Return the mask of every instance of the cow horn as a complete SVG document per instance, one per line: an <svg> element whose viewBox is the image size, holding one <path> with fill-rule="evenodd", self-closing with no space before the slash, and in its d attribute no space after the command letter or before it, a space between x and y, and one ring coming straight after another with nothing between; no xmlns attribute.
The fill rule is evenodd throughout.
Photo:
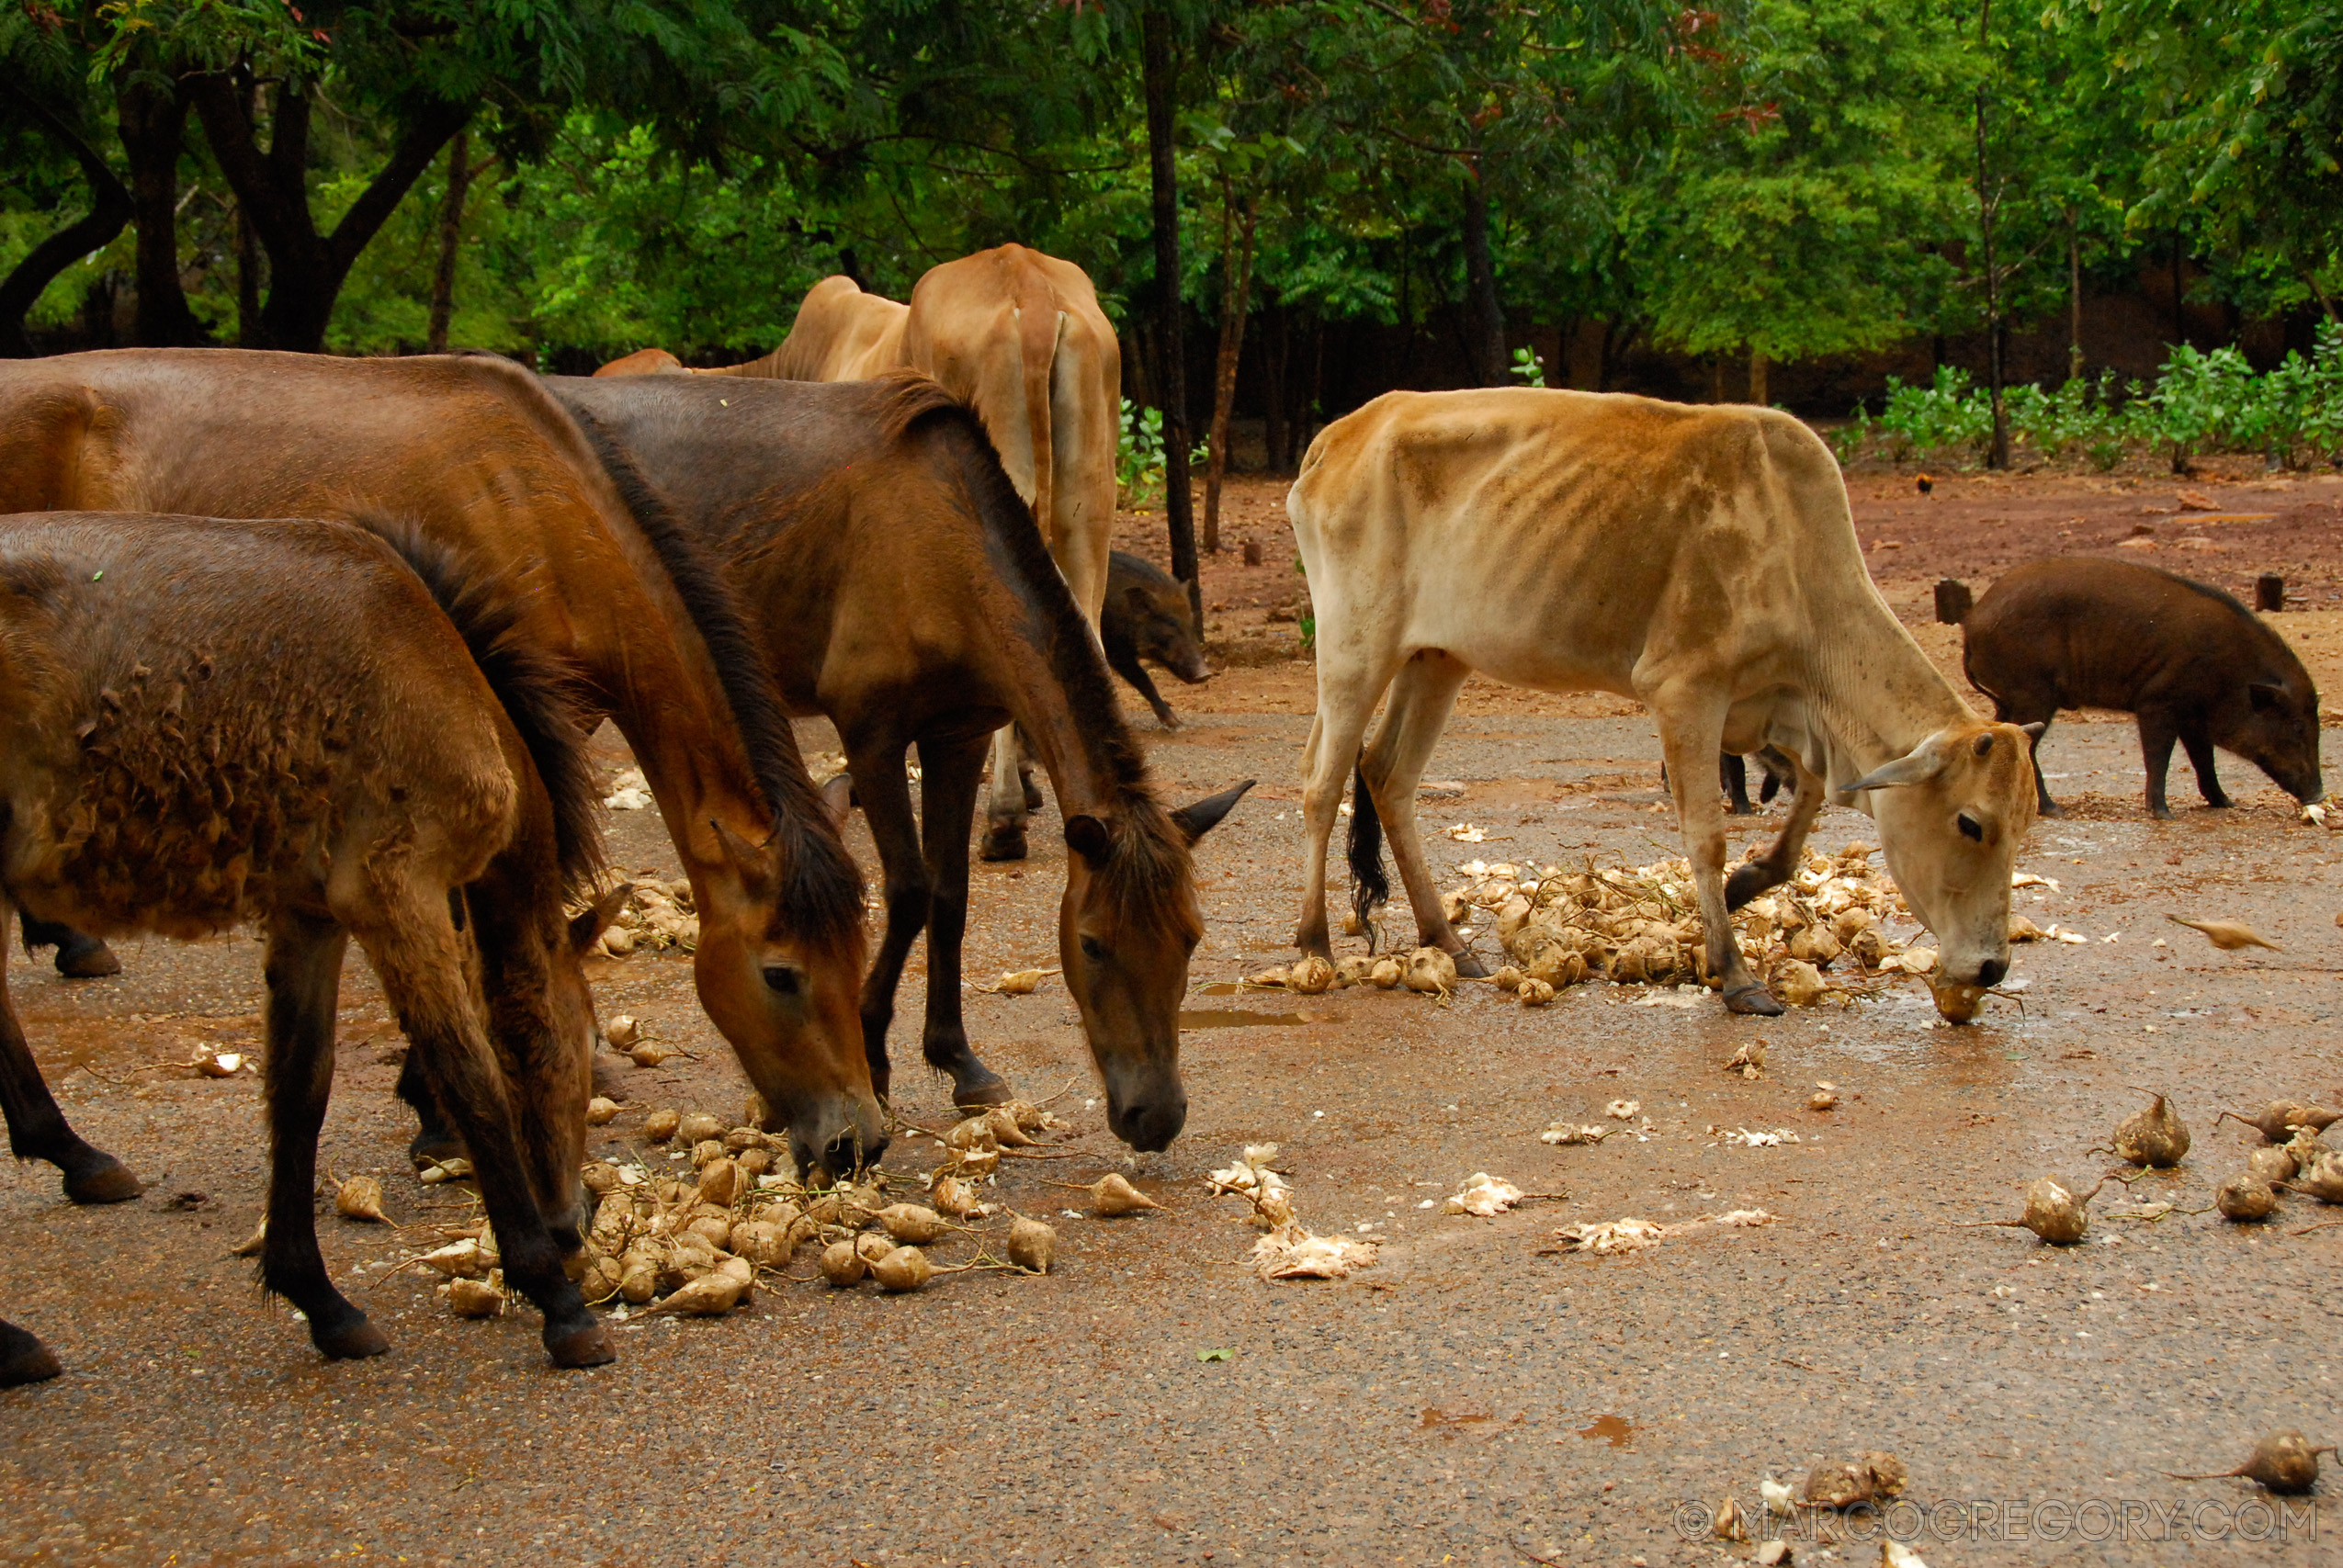
<svg viewBox="0 0 2343 1568"><path fill-rule="evenodd" d="M1889 762L1844 787L1846 793L1928 783L1941 773L1945 765L1945 757L1936 737L1931 736L1905 756Z"/></svg>

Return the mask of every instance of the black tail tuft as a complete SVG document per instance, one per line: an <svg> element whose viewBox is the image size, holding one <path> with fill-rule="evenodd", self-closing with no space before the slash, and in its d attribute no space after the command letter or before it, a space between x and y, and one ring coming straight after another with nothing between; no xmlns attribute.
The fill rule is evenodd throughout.
<svg viewBox="0 0 2343 1568"><path fill-rule="evenodd" d="M521 607L510 591L491 579L467 572L458 559L410 525L370 519L363 523L405 560L454 625L531 756L552 807L559 860L564 882L572 897L590 896L607 869L597 785L571 671L525 634Z"/></svg>
<svg viewBox="0 0 2343 1568"><path fill-rule="evenodd" d="M1353 908L1363 931L1366 933L1373 954L1375 931L1370 919L1373 909L1387 901L1391 891L1382 858L1383 829L1361 765L1354 763L1353 810L1347 840L1347 860L1353 880Z"/></svg>

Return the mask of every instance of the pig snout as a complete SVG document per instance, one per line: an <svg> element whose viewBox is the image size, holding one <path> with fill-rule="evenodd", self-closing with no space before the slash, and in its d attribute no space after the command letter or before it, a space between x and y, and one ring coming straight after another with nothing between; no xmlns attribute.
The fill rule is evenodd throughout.
<svg viewBox="0 0 2343 1568"><path fill-rule="evenodd" d="M1149 627L1149 634L1138 649L1142 655L1160 665L1185 683L1198 683L1207 679L1212 672L1205 664L1202 649L1194 637L1183 628L1160 620Z"/></svg>

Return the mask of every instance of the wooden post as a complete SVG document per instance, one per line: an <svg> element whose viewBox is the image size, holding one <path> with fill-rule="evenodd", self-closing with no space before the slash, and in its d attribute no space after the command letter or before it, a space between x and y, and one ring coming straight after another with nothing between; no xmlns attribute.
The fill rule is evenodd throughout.
<svg viewBox="0 0 2343 1568"><path fill-rule="evenodd" d="M1935 609L1939 623L1944 625L1961 625L1974 604L1971 591L1963 581L1949 578L1939 581L1934 589Z"/></svg>
<svg viewBox="0 0 2343 1568"><path fill-rule="evenodd" d="M2285 587L2282 576L2276 573L2262 573L2257 578L2255 598L2257 611L2276 612L2284 610Z"/></svg>

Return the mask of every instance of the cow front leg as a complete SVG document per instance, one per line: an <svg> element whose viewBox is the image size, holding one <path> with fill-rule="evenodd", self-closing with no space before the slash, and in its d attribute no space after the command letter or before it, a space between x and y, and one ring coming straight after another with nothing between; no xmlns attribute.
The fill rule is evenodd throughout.
<svg viewBox="0 0 2343 1568"><path fill-rule="evenodd" d="M28 913L22 916L22 941L28 953L44 945L57 948L54 961L57 971L66 978L91 978L110 976L120 973L120 962L105 942L65 924L38 919Z"/></svg>
<svg viewBox="0 0 2343 1568"><path fill-rule="evenodd" d="M1700 784L1708 760L1717 755L1725 714L1713 704L1698 705L1672 720L1662 703L1646 699L1660 720L1680 823L1703 924L1705 970L1719 985L1728 1011L1757 1016L1778 1016L1785 1010L1749 968L1738 946L1728 910L1724 867L1726 850L1726 816L1719 793Z"/></svg>
<svg viewBox="0 0 2343 1568"><path fill-rule="evenodd" d="M1728 803L1727 815L1744 817L1755 814L1748 792L1748 775L1746 759L1731 751L1722 751L1719 760L1720 784Z"/></svg>
<svg viewBox="0 0 2343 1568"><path fill-rule="evenodd" d="M2217 777L2214 748L2209 737L2201 730L2183 731L2181 742L2195 773L2202 798L2210 807L2229 808L2234 804L2222 788Z"/></svg>
<svg viewBox="0 0 2343 1568"><path fill-rule="evenodd" d="M1726 910L1738 909L1761 894L1786 882L1795 869L1808 834L1822 805L1823 781L1795 759L1791 759L1794 778L1789 816L1778 836L1763 854L1735 868L1723 887Z"/></svg>
<svg viewBox="0 0 2343 1568"><path fill-rule="evenodd" d="M1386 680L1385 671L1361 669L1329 649L1322 649L1319 673L1319 702L1303 760L1303 814L1307 844L1304 868L1305 890L1294 945L1305 954L1332 959L1326 898L1326 864L1345 785L1358 763L1364 731ZM1354 812L1366 809L1372 802L1354 803Z"/></svg>
<svg viewBox="0 0 2343 1568"><path fill-rule="evenodd" d="M1417 789L1458 692L1471 670L1466 663L1442 652L1421 651L1404 663L1392 684L1390 705L1362 761L1363 774L1388 831L1393 852L1417 923L1419 945L1437 947L1453 956L1460 977L1485 977L1489 971L1470 953L1449 921L1424 853L1417 818Z"/></svg>

